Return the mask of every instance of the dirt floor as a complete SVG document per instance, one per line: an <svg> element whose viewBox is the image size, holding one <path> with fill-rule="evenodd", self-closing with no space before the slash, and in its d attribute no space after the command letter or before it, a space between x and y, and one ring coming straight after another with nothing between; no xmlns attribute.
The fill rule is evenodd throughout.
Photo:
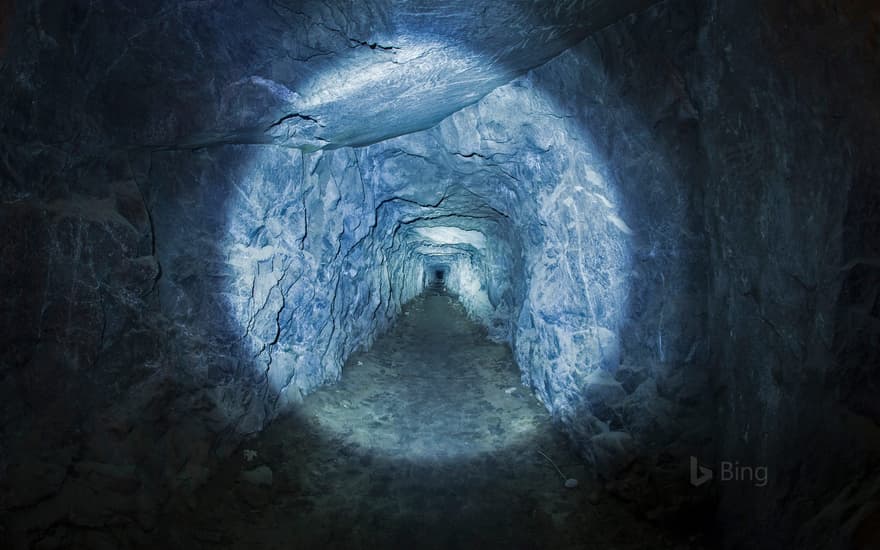
<svg viewBox="0 0 880 550"><path fill-rule="evenodd" d="M603 493L531 391L521 385L519 373L508 346L488 342L482 329L468 319L460 304L440 291L423 295L407 305L396 327L375 342L371 350L351 356L340 383L308 395L297 412L278 420L229 459L218 473L166 523L170 546L186 548L335 549L644 549L680 548L648 524L632 516L623 505ZM565 488L563 478L539 451L554 460L566 477L578 479L577 488Z"/></svg>

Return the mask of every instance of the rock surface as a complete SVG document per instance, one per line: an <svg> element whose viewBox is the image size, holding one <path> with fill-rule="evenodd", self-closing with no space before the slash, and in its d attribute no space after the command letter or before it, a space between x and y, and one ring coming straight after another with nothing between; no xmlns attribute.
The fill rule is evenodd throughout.
<svg viewBox="0 0 880 550"><path fill-rule="evenodd" d="M870 500L880 493L876 473L878 409L878 188L880 16L870 3L852 2L834 11L821 1L665 2L620 20L653 2L361 2L138 3L108 2L0 2L0 50L0 403L0 523L15 544L63 547L82 530L92 546L143 542L168 494L189 492L206 479L216 461L323 383L338 381L345 359L390 327L405 303L422 291L438 265L447 270L446 286L495 341L509 343L528 385L612 492L655 519L708 510L730 547L872 543ZM696 493L687 484L687 458L769 467L768 485L720 484Z"/></svg>
<svg viewBox="0 0 880 550"><path fill-rule="evenodd" d="M671 550L698 549L701 526L693 524L688 531L676 534L633 513L624 502L609 498L590 505L588 494L598 487L566 436L553 428L551 416L529 391L506 392L503 388L518 382L519 371L508 346L486 340L484 328L467 318L463 306L442 291L421 296L407 304L396 326L378 338L369 351L352 354L340 383L322 386L306 397L297 413L282 416L246 444L273 466L273 489L240 482L241 468L250 468L243 456L235 452L189 500L176 499L161 523L161 547L201 547L200 539L226 549L283 548L295 543L298 548L418 548L427 550L579 547L586 539L602 548L618 550ZM571 478L564 479L542 453Z"/></svg>
<svg viewBox="0 0 880 550"><path fill-rule="evenodd" d="M241 475L241 479L246 482L254 485L267 487L272 485L274 479L272 470L264 464L253 469L242 471Z"/></svg>

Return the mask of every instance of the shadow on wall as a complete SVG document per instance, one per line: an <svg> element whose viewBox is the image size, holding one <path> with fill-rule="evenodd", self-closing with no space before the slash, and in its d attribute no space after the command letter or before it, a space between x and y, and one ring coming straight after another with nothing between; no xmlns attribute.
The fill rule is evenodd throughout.
<svg viewBox="0 0 880 550"><path fill-rule="evenodd" d="M0 0L0 58L6 53L9 35L12 31L12 22L14 15L14 0Z"/></svg>
<svg viewBox="0 0 880 550"><path fill-rule="evenodd" d="M591 127L616 166L625 196L637 190L627 188L628 174L641 175L648 215L666 208L679 223L645 228L635 262L652 261L663 278L653 285L662 299L642 308L664 323L640 340L659 352L659 333L667 344L673 324L683 324L681 336L699 335L692 359L687 337L671 348L680 359L657 363L660 396L680 403L708 397L698 391L709 387L711 404L703 421L711 428L704 447L714 458L763 467L771 473L765 487L715 481L724 540L730 547L850 547L853 531L870 532L878 490L876 464L877 408L864 405L877 386L875 338L876 313L868 313L876 297L877 269L864 259L876 256L876 220L866 213L877 205L878 85L877 26L864 2L777 2L715 3L665 2L624 24L604 30L575 49L596 65L595 74L584 88L599 91ZM652 242L669 230L680 231L685 250L655 249ZM691 185L666 197L654 191L666 172ZM676 372L704 377L706 384L681 385ZM670 277L679 262L694 274L688 278ZM687 283L707 287L705 296L688 288ZM685 421L683 429L700 424Z"/></svg>

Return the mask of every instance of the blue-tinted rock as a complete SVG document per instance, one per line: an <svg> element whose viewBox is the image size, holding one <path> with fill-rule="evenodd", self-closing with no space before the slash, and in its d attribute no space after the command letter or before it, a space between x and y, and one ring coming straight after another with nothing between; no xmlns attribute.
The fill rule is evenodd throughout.
<svg viewBox="0 0 880 550"><path fill-rule="evenodd" d="M205 477L209 463L321 384L339 380L347 357L391 326L402 304L423 290L436 263L449 270L445 284L492 339L510 343L528 385L600 474L613 477L635 462L656 465L695 453L769 465L775 476L762 495L720 488L722 518L749 511L802 541L840 540L822 524L802 525L802 518L823 515L816 494L832 494L846 510L865 510L845 482L876 471L869 442L876 431L876 224L877 62L869 11L853 2L832 13L795 4L668 2L604 28L647 2L370 2L145 3L141 2L17 2L13 18L0 18L0 334L1 470L25 475L35 492L23 497L17 480L1 501L9 507L54 501L72 456L92 464L136 464L145 489L137 502L128 499L135 477L101 468L93 487L116 495L83 511L84 522L137 520L150 527L169 489L189 490ZM57 464L26 466L29 456L55 454ZM66 518L57 515L27 528L37 533ZM812 457L809 464L790 458L790 448ZM762 540L760 523L743 540ZM125 507L105 516L101 507Z"/></svg>

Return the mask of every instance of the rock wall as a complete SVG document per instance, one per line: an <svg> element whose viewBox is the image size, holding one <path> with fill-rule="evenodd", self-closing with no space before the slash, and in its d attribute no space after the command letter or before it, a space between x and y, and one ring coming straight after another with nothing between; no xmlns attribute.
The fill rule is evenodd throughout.
<svg viewBox="0 0 880 550"><path fill-rule="evenodd" d="M694 2L671 0L579 40L646 2L567 4L561 12L523 2L493 7L494 33L483 32L479 1L403 10L396 3L257 3L199 11L197 4L112 2L18 3L0 32L0 208L0 332L0 456L2 525L15 543L72 544L82 528L110 529L130 544L144 544L168 495L190 490L206 478L214 461L310 390L339 378L345 358L390 325L402 304L422 290L427 267L441 260L450 268L448 286L494 339L510 342L528 384L613 492L650 517L667 522L703 520L720 527L729 547L778 546L824 547L871 539L878 488L874 480L877 433L877 268L878 18L868 2ZM725 460L769 468L769 484L723 483L693 489L686 481L690 455L709 463ZM436 24L439 9L458 15ZM256 33L237 24L245 14Z"/></svg>
<svg viewBox="0 0 880 550"><path fill-rule="evenodd" d="M375 197L361 179L355 155L349 149L326 153L303 154L299 151L275 147L227 146L196 152L153 154L147 177L159 259L164 271L157 289L161 309L175 325L197 337L186 338L192 354L201 355L212 368L225 363L234 369L249 368L259 383L267 417L273 414L278 402L299 401L303 393L339 377L345 356L365 345L392 320L400 305L421 291L421 273L406 268L412 260L410 251L395 249L400 243L386 237L392 220L378 213ZM238 429L246 433L261 426L262 416L248 429ZM205 350L217 350L221 357L204 357ZM209 374L205 377L216 381L228 377ZM241 384L240 376L231 376L229 383ZM226 358L241 355L237 365Z"/></svg>
<svg viewBox="0 0 880 550"><path fill-rule="evenodd" d="M450 220L451 212L467 213L467 208L444 205L435 208L446 224L481 228L487 244L484 251L466 256L476 266L494 254L497 269L483 268L484 288L498 287L499 300L463 299L471 314L505 337L515 351L525 381L569 434L597 473L614 485L636 477L645 494L624 494L656 517L680 513L682 505L703 501L702 495L691 495L687 485L687 455L706 448L710 435L710 373L706 367L709 345L706 335L708 243L702 235L702 190L687 171L663 157L656 136L632 108L608 109L613 94L588 43L497 89L476 104L461 110L429 131L403 136L364 148L367 156L394 161L381 163L382 178L413 187L463 189L471 199L467 207L487 214Z"/></svg>
<svg viewBox="0 0 880 550"><path fill-rule="evenodd" d="M521 284L512 290L510 339L527 382L573 437L613 491L653 517L710 522L714 501L719 527L732 548L769 540L778 545L843 545L870 538L877 484L853 482L875 467L876 411L868 397L876 386L876 295L869 290L876 279L876 168L871 146L877 142L877 14L868 6L855 4L834 12L823 3L725 5L667 2L606 30L426 132L390 140L371 148L397 148L433 180L460 182L518 228L520 263L506 270ZM686 484L689 455L718 468L723 461L768 470L768 483L736 479L695 490Z"/></svg>
<svg viewBox="0 0 880 550"><path fill-rule="evenodd" d="M4 455L4 510L19 510L10 527L18 537L45 531L58 522L151 530L157 509L171 491L189 490L203 481L214 459L229 452L242 436L262 428L267 420L319 384L338 379L345 357L386 327L403 303L421 291L421 274L410 267L417 262L407 245L389 236L394 218L377 214L372 194L358 184L355 156L350 150L306 156L290 149L227 146L198 151L121 155L72 168L77 190L57 199L14 201L5 209L4 282L17 291L5 298L12 305L3 321L10 344L4 351ZM71 475L83 463L98 465L96 475ZM100 493L88 506L74 506L84 492Z"/></svg>
<svg viewBox="0 0 880 550"><path fill-rule="evenodd" d="M74 1L0 3L0 252L4 293L0 299L0 401L0 504L5 538L20 546L40 539L46 547L82 544L88 529L118 530L120 540L142 545L169 493L189 491L205 478L213 461L307 390L338 377L345 356L387 326L401 304L421 289L417 243L397 234L402 211L413 206L407 193L376 191L360 178L358 153L351 150L319 153L314 149L371 141L428 126L558 52L637 4L594 9L588 22L569 11L510 4L493 9L493 20L507 29L524 28L525 34L476 32L483 22L470 2L395 7L392 3L254 2L244 5ZM307 150L249 146L244 143L278 143ZM402 88L426 85L401 102ZM467 36L480 36L479 50L464 43ZM438 26L434 9L453 15ZM363 76L353 87L339 84Z"/></svg>
<svg viewBox="0 0 880 550"><path fill-rule="evenodd" d="M876 478L877 410L867 405L866 395L876 391L876 297L865 285L876 285L876 223L877 183L878 11L868 3L802 2L668 2L594 36L574 50L594 67L595 77L586 84L587 104L597 104L590 128L608 138L604 143L624 187L630 173L655 190L657 160L688 186L682 201L658 201L656 209L687 205L680 231L704 236L709 261L693 265L694 280L704 279L709 289L705 308L666 310L675 324L692 323L704 337L697 349L707 360L696 367L711 378L714 430L700 456L710 465L725 461L769 469L769 482L764 488L748 481L717 483L719 524L729 547L868 547L875 538L876 510L866 503L877 496L877 483L854 481Z"/></svg>

